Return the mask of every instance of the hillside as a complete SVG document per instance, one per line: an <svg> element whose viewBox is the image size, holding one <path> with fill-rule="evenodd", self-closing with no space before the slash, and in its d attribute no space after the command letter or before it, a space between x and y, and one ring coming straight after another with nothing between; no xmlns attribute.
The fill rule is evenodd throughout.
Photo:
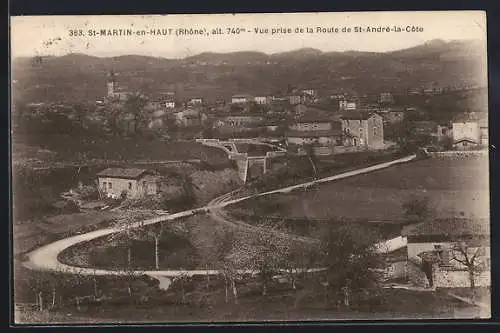
<svg viewBox="0 0 500 333"><path fill-rule="evenodd" d="M306 88L314 88L323 93L342 89L368 93L384 90L398 91L421 86L446 86L458 84L479 84L485 81L479 76L477 68L484 66L486 59L480 44L474 41L459 41L445 42L436 40L408 49L384 53L350 51L346 52L325 52L309 48L269 55L261 52L203 53L183 59L171 59L132 55L104 58L78 54L70 54L59 57L14 58L12 65L12 77L16 82L13 86L13 96L28 102L47 100L90 100L101 99L106 93L107 72L112 69L119 74L118 83L127 90L138 90L155 95L168 91L175 91L179 97L201 96L207 99L228 98L235 93L263 94L284 90L290 85Z"/></svg>

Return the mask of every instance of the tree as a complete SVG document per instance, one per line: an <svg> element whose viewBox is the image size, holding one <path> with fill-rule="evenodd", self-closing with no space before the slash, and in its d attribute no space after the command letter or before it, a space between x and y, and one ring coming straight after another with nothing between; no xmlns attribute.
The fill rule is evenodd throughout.
<svg viewBox="0 0 500 333"><path fill-rule="evenodd" d="M155 265L155 269L158 270L160 269L159 264L159 243L164 230L164 223L160 221L159 226L156 231L154 227L148 228L147 233L148 236L153 238L154 240L154 249Z"/></svg>
<svg viewBox="0 0 500 333"><path fill-rule="evenodd" d="M486 244L481 244L478 246L472 246L465 241L456 241L452 246L451 250L452 254L451 260L455 261L466 267L468 274L469 281L470 285L470 293L472 301L475 302L475 293L476 285L475 285L477 276L488 268L486 261Z"/></svg>
<svg viewBox="0 0 500 333"><path fill-rule="evenodd" d="M231 255L235 247L235 233L231 230L213 228L211 231L199 230L203 226L199 226L193 235L195 237L198 251L206 268L211 267L220 271L223 278L224 278L225 292L225 302L229 303L230 290L232 292L233 296L233 300L236 304L238 300L238 295L235 281L237 277L237 271L238 263L235 257ZM207 290L210 282L208 274L207 274ZM200 237L200 232L204 233Z"/></svg>
<svg viewBox="0 0 500 333"><path fill-rule="evenodd" d="M296 290L297 287L296 284L299 277L303 277L307 274L309 269L312 268L316 261L315 253L317 249L313 247L312 249L308 243L307 245L302 242L295 241L287 250L283 262L286 270L289 276L292 289Z"/></svg>
<svg viewBox="0 0 500 333"><path fill-rule="evenodd" d="M124 112L124 108L122 104L118 103L111 103L107 111L106 118L106 123L109 130L113 135L113 136L117 136L121 135L122 131L121 127L120 126L120 120L122 117Z"/></svg>
<svg viewBox="0 0 500 333"><path fill-rule="evenodd" d="M250 267L258 271L258 275L261 281L262 287L262 295L266 297L268 290L268 286L274 274L279 271L286 257L286 253L289 251L290 241L271 232L259 232L255 234L249 253L250 255Z"/></svg>
<svg viewBox="0 0 500 333"><path fill-rule="evenodd" d="M325 294L325 299L328 303L331 291L338 293L342 292L344 304L348 307L351 303L350 300L352 291L367 289L377 286L381 278L380 270L384 268L385 262L378 252L378 250L375 245L380 239L376 232L352 225L341 224L340 226L328 225L325 230L324 237L321 244L323 257L323 264L326 269Z"/></svg>
<svg viewBox="0 0 500 333"><path fill-rule="evenodd" d="M424 220L433 216L435 212L433 207L431 205L429 197L420 197L413 194L409 199L402 204L402 208L406 219L411 222L419 222Z"/></svg>
<svg viewBox="0 0 500 333"><path fill-rule="evenodd" d="M315 154L313 145L311 144L305 144L303 147L303 148L310 163L314 173L314 177L315 181L318 177L317 166L317 159Z"/></svg>
<svg viewBox="0 0 500 333"><path fill-rule="evenodd" d="M136 93L128 96L126 101L124 107L127 113L131 114L133 118L133 124L134 134L136 134L138 130L139 126L145 119L145 114L144 109L147 104L147 99L140 94Z"/></svg>

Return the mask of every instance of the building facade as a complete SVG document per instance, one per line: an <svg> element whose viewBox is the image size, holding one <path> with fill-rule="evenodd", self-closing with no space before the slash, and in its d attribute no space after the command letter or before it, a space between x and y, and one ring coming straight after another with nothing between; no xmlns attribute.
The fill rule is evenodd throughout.
<svg viewBox="0 0 500 333"><path fill-rule="evenodd" d="M99 190L107 197L115 198L117 199L122 197L133 198L135 199L144 197L148 195L153 195L158 193L158 188L159 188L157 179L152 173L145 169L129 168L108 168L97 174Z"/></svg>
<svg viewBox="0 0 500 333"><path fill-rule="evenodd" d="M349 113L341 117L342 131L344 138L344 145L350 147L358 147L368 149L380 149L384 148L383 118L376 113Z"/></svg>
<svg viewBox="0 0 500 333"><path fill-rule="evenodd" d="M270 100L270 98L266 96L257 96L255 97L254 98L254 102L260 105L264 105L269 104Z"/></svg>
<svg viewBox="0 0 500 333"><path fill-rule="evenodd" d="M339 103L339 110L342 111L352 111L356 110L357 104L355 101L344 100L340 100Z"/></svg>

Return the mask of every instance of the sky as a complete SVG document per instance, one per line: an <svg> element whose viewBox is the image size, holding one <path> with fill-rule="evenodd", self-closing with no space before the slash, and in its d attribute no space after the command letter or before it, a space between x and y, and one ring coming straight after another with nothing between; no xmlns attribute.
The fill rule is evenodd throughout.
<svg viewBox="0 0 500 333"><path fill-rule="evenodd" d="M315 48L325 52L334 51L361 51L382 52L402 49L418 45L433 39L452 40L479 40L486 41L486 14L480 11L443 11L439 12L368 12L263 14L211 14L128 16L25 16L11 17L11 54L13 58L25 56L60 55L71 53L81 53L97 56L114 56L131 54L171 58L182 58L204 52L215 52L258 51L268 53L284 52L301 48ZM89 36L89 29L100 33L101 29L131 29L133 36ZM415 27L413 32L367 32L366 27L397 27L405 31L407 27ZM188 28L206 29L207 34L175 36L175 30ZM152 29L172 29L173 35L164 36L136 35L142 31L148 32ZM244 28L246 32L228 33L227 28ZM339 32L317 32L318 27L328 30L338 28ZM71 31L82 30L82 36L70 36ZM212 29L221 28L224 34L212 34ZM255 29L268 29L268 33L255 33ZM355 27L364 28L363 32L355 32ZM351 28L351 32L342 32L342 28ZM272 33L272 29L281 29L281 32ZM306 28L312 29L313 33L306 33ZM304 29L302 33L294 29Z"/></svg>

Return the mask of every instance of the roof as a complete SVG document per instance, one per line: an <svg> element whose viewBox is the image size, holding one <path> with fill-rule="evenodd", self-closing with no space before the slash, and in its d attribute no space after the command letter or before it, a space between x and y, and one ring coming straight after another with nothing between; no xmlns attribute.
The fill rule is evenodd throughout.
<svg viewBox="0 0 500 333"><path fill-rule="evenodd" d="M454 144L466 141L469 142L473 143L477 143L477 141L473 139L469 138L461 138L459 139L454 141Z"/></svg>
<svg viewBox="0 0 500 333"><path fill-rule="evenodd" d="M97 174L98 177L121 178L128 179L134 179L138 178L148 171L146 169L132 168L109 168L102 171Z"/></svg>
<svg viewBox="0 0 500 333"><path fill-rule="evenodd" d="M372 116L376 114L377 113L369 112L364 112L351 111L347 112L341 116L341 119L352 120L365 120L369 119Z"/></svg>
<svg viewBox="0 0 500 333"><path fill-rule="evenodd" d="M338 136L342 134L340 130L331 129L333 130L328 130L308 131L301 131L291 130L287 131L285 135L288 137L325 137Z"/></svg>
<svg viewBox="0 0 500 333"><path fill-rule="evenodd" d="M403 227L402 236L466 236L481 235L488 236L490 233L489 223L490 223L489 219L454 218L450 218L448 219L437 219L421 223Z"/></svg>

